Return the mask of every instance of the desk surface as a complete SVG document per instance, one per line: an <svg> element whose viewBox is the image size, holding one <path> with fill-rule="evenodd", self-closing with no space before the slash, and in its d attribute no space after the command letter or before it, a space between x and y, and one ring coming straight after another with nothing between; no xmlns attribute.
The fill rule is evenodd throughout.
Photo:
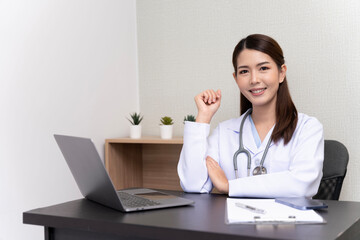
<svg viewBox="0 0 360 240"><path fill-rule="evenodd" d="M360 233L360 202L333 201L329 200L324 201L330 206L327 210L318 211L326 220L327 224L303 225L225 225L225 210L226 196L214 194L187 194L175 191L165 191L170 193L194 200L196 203L192 206L181 207L130 213L123 213L100 205L84 199L77 200L53 206L31 210L23 213L23 222L27 224L41 225L48 228L71 229L88 232L95 235L101 233L129 239L208 239L302 239L306 240L313 239L359 239Z"/></svg>

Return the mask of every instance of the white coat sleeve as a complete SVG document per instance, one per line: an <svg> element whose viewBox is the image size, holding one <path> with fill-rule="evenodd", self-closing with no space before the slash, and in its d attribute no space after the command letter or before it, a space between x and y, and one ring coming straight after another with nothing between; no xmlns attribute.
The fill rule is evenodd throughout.
<svg viewBox="0 0 360 240"><path fill-rule="evenodd" d="M179 179L180 177L180 184L182 188L185 192L208 193L212 190L213 186L210 179L208 175L206 164L207 144L207 137L209 134L210 129L210 125L208 124L192 122L185 122L184 131L184 137L183 146L177 168Z"/></svg>
<svg viewBox="0 0 360 240"><path fill-rule="evenodd" d="M304 125L296 140L295 146L292 150L289 169L285 171L266 174L267 175L254 176L231 180L229 182L229 196L246 197L262 197L266 198L287 197L302 197L300 196L311 197L317 193L322 176L322 171L324 156L324 145L323 128L320 122L314 118L310 118Z"/></svg>

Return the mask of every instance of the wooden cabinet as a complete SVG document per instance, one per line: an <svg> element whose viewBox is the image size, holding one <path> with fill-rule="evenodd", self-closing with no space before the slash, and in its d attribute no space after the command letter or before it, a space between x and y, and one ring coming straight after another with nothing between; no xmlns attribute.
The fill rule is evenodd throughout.
<svg viewBox="0 0 360 240"><path fill-rule="evenodd" d="M105 144L105 166L117 190L125 188L138 187L152 188L172 190L181 190L177 170L177 166L183 142L183 138L175 138L168 140L161 139L158 137L144 137L140 139L121 138L113 139L106 139Z"/></svg>

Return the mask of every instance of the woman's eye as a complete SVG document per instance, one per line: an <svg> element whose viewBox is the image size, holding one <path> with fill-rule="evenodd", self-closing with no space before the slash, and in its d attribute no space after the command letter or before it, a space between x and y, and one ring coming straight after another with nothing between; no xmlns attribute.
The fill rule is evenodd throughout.
<svg viewBox="0 0 360 240"><path fill-rule="evenodd" d="M239 74L244 74L248 72L248 70L243 70L239 71Z"/></svg>
<svg viewBox="0 0 360 240"><path fill-rule="evenodd" d="M263 66L259 69L262 71L268 70L269 68L265 66Z"/></svg>

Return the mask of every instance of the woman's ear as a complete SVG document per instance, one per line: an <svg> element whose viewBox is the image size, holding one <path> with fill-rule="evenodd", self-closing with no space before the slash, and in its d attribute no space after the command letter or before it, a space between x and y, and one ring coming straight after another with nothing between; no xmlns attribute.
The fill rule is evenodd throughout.
<svg viewBox="0 0 360 240"><path fill-rule="evenodd" d="M236 77L236 73L234 71L233 76L234 80L237 81Z"/></svg>
<svg viewBox="0 0 360 240"><path fill-rule="evenodd" d="M283 64L280 69L280 74L279 83L282 83L284 80L286 76L287 66L284 64Z"/></svg>

